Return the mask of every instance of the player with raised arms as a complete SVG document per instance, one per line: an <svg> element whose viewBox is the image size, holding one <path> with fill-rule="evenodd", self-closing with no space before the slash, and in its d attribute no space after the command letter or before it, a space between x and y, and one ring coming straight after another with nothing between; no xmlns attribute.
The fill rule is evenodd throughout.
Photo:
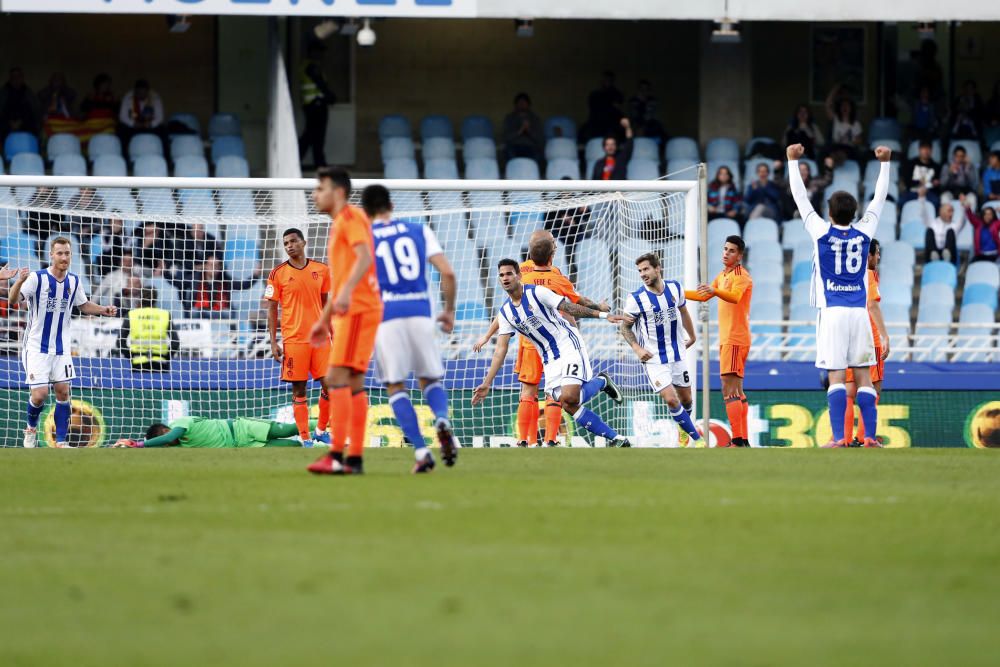
<svg viewBox="0 0 1000 667"><path fill-rule="evenodd" d="M348 203L352 183L347 172L340 168L323 167L317 170L317 183L313 193L316 209L331 216L333 220L329 236L328 249L332 298L328 300L310 335L312 345L319 347L325 345L332 335L330 360L327 375L332 421L330 450L306 468L314 474L363 474L363 453L367 422L368 402L363 381L374 351L376 335L383 311L374 262L374 245L370 221L362 210ZM345 460L348 437L351 445Z"/></svg>
<svg viewBox="0 0 1000 667"><path fill-rule="evenodd" d="M604 437L616 447L631 447L629 441L614 430L585 405L608 385L606 377L594 377L585 345L578 329L565 318L563 314L578 318L601 318L613 323L630 322L631 318L622 315L610 314L574 303L543 286L522 285L518 261L507 258L498 262L498 280L508 296L499 313L499 336L490 367L484 380L474 391L472 404L477 405L485 399L505 359L511 337L515 332L529 339L543 357L546 394L553 396L578 424L596 435Z"/></svg>
<svg viewBox="0 0 1000 667"><path fill-rule="evenodd" d="M393 220L390 192L381 184L365 187L361 199L363 208L372 221L377 275L384 305L384 315L375 340L376 367L380 380L386 385L390 405L407 441L414 447L415 460L414 473L430 472L436 465L421 433L418 418L404 384L412 372L416 376L425 399L436 417L435 425L443 459L448 466L455 465L457 449L449 417L448 395L442 381L444 370L441 355L435 340L435 323L433 319L427 265L432 265L440 274L444 309L437 319L442 331L450 334L454 327L457 286L455 274L432 229L427 225Z"/></svg>
<svg viewBox="0 0 1000 667"><path fill-rule="evenodd" d="M651 387L667 404L672 418L682 430L681 444L685 446L689 440L699 441L700 435L691 418L692 398L690 375L685 362L685 350L696 342L694 325L686 306L684 289L678 281L664 281L659 257L654 253L645 253L635 260L643 286L631 293L623 311L634 319L632 323L622 322L620 332L642 363ZM687 341L683 341L678 321L687 335Z"/></svg>
<svg viewBox="0 0 1000 667"><path fill-rule="evenodd" d="M32 272L25 268L21 268L9 294L9 301L16 304L20 298L26 303L28 318L22 342L21 358L25 373L25 382L30 389L23 442L25 449L37 446L37 426L51 385L55 393L56 401L54 415L56 447L68 447L68 435L71 412L70 383L75 375L70 343L71 311L75 306L85 315L115 316L118 310L114 305L102 306L90 301L81 285L79 276L69 271L73 249L69 239L59 236L50 241L50 266L46 269Z"/></svg>
<svg viewBox="0 0 1000 667"><path fill-rule="evenodd" d="M829 382L828 395L829 415L833 437L830 447L847 447L844 430L847 396L845 382L847 369L851 368L858 388L856 400L866 427L865 447L876 447L877 393L872 385L870 367L876 364L875 346L867 310L868 277L867 270L869 247L877 228L889 186L891 149L879 145L874 153L881 163L874 196L864 216L855 224L858 203L852 194L842 191L833 192L828 202L830 221L825 221L813 208L799 172L798 161L804 153L802 144L793 144L786 149L790 182L793 196L806 229L814 243L811 303L819 309L817 325L817 367L828 371Z"/></svg>
<svg viewBox="0 0 1000 667"><path fill-rule="evenodd" d="M329 343L313 348L309 338L312 325L318 320L329 297L330 285L330 270L325 264L308 258L305 252L306 242L302 231L292 228L284 231L282 238L283 247L289 259L276 267L269 275L264 297L269 301L268 324L273 359L282 365L281 379L292 384L294 420L304 447L312 447L313 440L330 444L327 429L330 414L329 393L326 378L330 353ZM321 383L318 422L315 434L310 434L307 383L311 376ZM281 310L280 325L282 345L277 342L278 317L279 305Z"/></svg>

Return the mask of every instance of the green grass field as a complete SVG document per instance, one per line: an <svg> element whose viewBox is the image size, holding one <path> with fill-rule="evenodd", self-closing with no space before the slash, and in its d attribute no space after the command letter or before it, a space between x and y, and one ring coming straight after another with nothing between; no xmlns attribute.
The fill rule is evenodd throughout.
<svg viewBox="0 0 1000 667"><path fill-rule="evenodd" d="M303 469L315 452L275 450L212 451L0 450L0 665L88 666L427 665L753 665L837 666L996 665L1000 655L1000 511L1000 456L973 450L844 451L464 450L458 467L421 477L406 475L412 455L399 449L370 452L364 478L312 478Z"/></svg>

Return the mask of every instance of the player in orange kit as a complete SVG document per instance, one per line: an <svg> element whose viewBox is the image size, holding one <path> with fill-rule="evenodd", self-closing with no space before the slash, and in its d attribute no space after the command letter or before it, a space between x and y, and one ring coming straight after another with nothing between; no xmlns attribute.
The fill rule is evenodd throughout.
<svg viewBox="0 0 1000 667"><path fill-rule="evenodd" d="M308 258L305 253L306 242L300 229L291 228L285 231L282 237L283 245L289 259L275 268L268 277L265 297L269 302L268 325L273 358L282 365L281 380L292 383L294 419L304 446L312 446L313 439L329 443L329 437L326 432L329 419L329 395L326 378L330 353L329 342L319 347L313 347L310 342L311 325L319 320L330 291L330 270L325 264ZM319 403L319 417L315 436L310 435L307 384L310 376L320 382L322 387ZM282 335L282 347L277 342L278 317L279 305L281 310L280 327Z"/></svg>
<svg viewBox="0 0 1000 667"><path fill-rule="evenodd" d="M318 211L329 214L333 219L328 245L329 264L332 278L331 295L310 334L312 345L322 346L332 334L331 351L327 376L332 422L330 450L307 468L310 472L318 474L363 474L363 455L368 409L367 395L364 389L364 378L374 352L376 333L382 318L383 309L374 260L374 241L370 221L360 208L350 205L351 181L347 172L339 168L322 168L317 171L317 183L312 197ZM344 459L349 435L350 447Z"/></svg>
<svg viewBox="0 0 1000 667"><path fill-rule="evenodd" d="M688 291L685 295L688 300L706 301L714 296L720 298L719 311L720 371L723 396L733 435L732 443L722 446L749 447L748 432L748 403L743 388L745 365L751 342L749 321L750 305L752 297L752 280L748 272L741 264L746 245L741 237L733 235L726 238L723 251L723 270L710 285L699 285L696 291Z"/></svg>

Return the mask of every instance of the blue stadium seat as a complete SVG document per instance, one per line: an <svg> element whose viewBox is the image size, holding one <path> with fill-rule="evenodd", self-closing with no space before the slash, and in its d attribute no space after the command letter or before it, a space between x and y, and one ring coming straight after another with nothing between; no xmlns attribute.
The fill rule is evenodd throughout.
<svg viewBox="0 0 1000 667"><path fill-rule="evenodd" d="M170 144L171 159L176 162L179 158L186 156L204 156L204 146L200 137L188 134L172 136Z"/></svg>
<svg viewBox="0 0 1000 667"><path fill-rule="evenodd" d="M705 157L707 161L732 161L738 164L741 156L738 143L734 139L725 137L718 137L709 141L706 147Z"/></svg>
<svg viewBox="0 0 1000 667"><path fill-rule="evenodd" d="M567 177L573 180L579 180L581 176L579 162L575 159L553 159L547 163L545 179L550 180L560 180Z"/></svg>
<svg viewBox="0 0 1000 667"><path fill-rule="evenodd" d="M793 289L792 288L789 304L790 308L795 309L793 308L809 305L810 297L810 291L807 284L801 284Z"/></svg>
<svg viewBox="0 0 1000 667"><path fill-rule="evenodd" d="M815 333L817 310L813 307L807 304L803 304L791 308L789 320L802 323L789 327L789 333L800 333L811 334Z"/></svg>
<svg viewBox="0 0 1000 667"><path fill-rule="evenodd" d="M36 153L21 152L15 155L12 159L10 165L10 173L13 175L44 175L45 171L44 162L41 156Z"/></svg>
<svg viewBox="0 0 1000 667"><path fill-rule="evenodd" d="M886 201L883 207L878 226L876 229L875 238L883 245L897 241L897 223L896 206L894 202Z"/></svg>
<svg viewBox="0 0 1000 667"><path fill-rule="evenodd" d="M806 239L798 242L793 248L792 261L792 267L802 262L811 262L815 248L815 244L807 235Z"/></svg>
<svg viewBox="0 0 1000 667"><path fill-rule="evenodd" d="M168 188L147 188L138 190L138 200L142 207L143 215L160 216L174 216L177 212L177 207L174 199L172 190Z"/></svg>
<svg viewBox="0 0 1000 667"><path fill-rule="evenodd" d="M913 248L910 244L903 241L895 241L893 242L884 244L881 249L881 264L883 268L893 267L893 271L886 272L896 273L895 269L904 270L908 273L912 274L915 263L915 252Z"/></svg>
<svg viewBox="0 0 1000 667"><path fill-rule="evenodd" d="M811 280L813 268L812 261L807 262L801 262L793 266L792 276L791 281L793 289L797 289L800 285L808 284Z"/></svg>
<svg viewBox="0 0 1000 667"><path fill-rule="evenodd" d="M87 163L81 154L60 154L54 161L53 168L53 175L60 176L87 176Z"/></svg>
<svg viewBox="0 0 1000 667"><path fill-rule="evenodd" d="M186 155L175 159L174 177L182 177L205 178L209 176L209 168L206 159L200 155Z"/></svg>
<svg viewBox="0 0 1000 667"><path fill-rule="evenodd" d="M464 143L473 138L487 138L492 140L494 137L494 130L492 122L488 117L480 115L470 116L463 119L461 129L462 138Z"/></svg>
<svg viewBox="0 0 1000 667"><path fill-rule="evenodd" d="M93 176L122 177L127 176L127 165L124 158L117 154L110 153L100 155L94 160L93 167Z"/></svg>
<svg viewBox="0 0 1000 667"><path fill-rule="evenodd" d="M760 154L762 149L773 149L777 143L773 138L764 136L758 136L750 139L745 146L744 153L744 158L749 158Z"/></svg>
<svg viewBox="0 0 1000 667"><path fill-rule="evenodd" d="M465 175L467 179L486 180L496 180L500 178L500 173L498 164L495 158L470 159L466 164L466 171Z"/></svg>
<svg viewBox="0 0 1000 667"><path fill-rule="evenodd" d="M383 142L390 138L399 137L412 139L412 131L410 123L406 117L399 115L387 115L380 120L378 129L379 139Z"/></svg>
<svg viewBox="0 0 1000 667"><path fill-rule="evenodd" d="M973 139L955 139L950 142L948 149L948 160L950 160L956 147L961 146L965 148L969 161L978 168L982 163L982 151L979 142Z"/></svg>
<svg viewBox="0 0 1000 667"><path fill-rule="evenodd" d="M781 275L778 282L783 282L784 271L783 250L779 244L764 240L754 244L748 243L748 263L755 283L759 274L764 271L773 268L778 270L772 273Z"/></svg>
<svg viewBox="0 0 1000 667"><path fill-rule="evenodd" d="M980 303L962 305L959 322L965 324L994 324L996 315L995 307L988 304ZM988 329L980 329L980 336L991 334Z"/></svg>
<svg viewBox="0 0 1000 667"><path fill-rule="evenodd" d="M221 212L223 216L239 217L252 216L256 215L252 192L248 190L222 190L219 194Z"/></svg>
<svg viewBox="0 0 1000 667"><path fill-rule="evenodd" d="M428 179L456 179L459 177L456 161L453 159L438 159L426 160L424 167L424 177Z"/></svg>
<svg viewBox="0 0 1000 667"><path fill-rule="evenodd" d="M925 349L913 354L913 361L936 362L946 361L947 355L941 348L946 344L945 334L950 332L952 320L951 307L946 309L936 306L924 307L925 294L921 295L921 306L918 312L913 341L914 347ZM932 287L945 287L939 284Z"/></svg>
<svg viewBox="0 0 1000 667"><path fill-rule="evenodd" d="M861 176L860 165L855 160L847 160L842 164L834 169L834 183L841 180L856 183L861 180Z"/></svg>
<svg viewBox="0 0 1000 667"><path fill-rule="evenodd" d="M418 166L414 159L403 158L405 159L393 159L386 162L384 168L384 174L386 179L415 179L419 178Z"/></svg>
<svg viewBox="0 0 1000 667"><path fill-rule="evenodd" d="M941 163L942 154L941 145L937 139L932 142L932 160ZM919 150L919 140L914 140L909 143L907 154L907 158L912 160L918 156Z"/></svg>
<svg viewBox="0 0 1000 667"><path fill-rule="evenodd" d="M244 143L242 138L237 136L221 136L213 139L211 146L211 158L213 164L217 164L222 157L231 156L246 157Z"/></svg>
<svg viewBox="0 0 1000 667"><path fill-rule="evenodd" d="M981 284L990 286L995 290L1000 288L1000 268L995 262L987 261L977 261L970 264L967 269L965 277L965 284L966 288L975 285Z"/></svg>
<svg viewBox="0 0 1000 667"><path fill-rule="evenodd" d="M522 246L527 246L530 235L536 231L544 227L544 213L533 211L516 210L510 213L509 221L512 239Z"/></svg>
<svg viewBox="0 0 1000 667"><path fill-rule="evenodd" d="M456 151L454 141L449 137L432 137L424 140L422 146L422 155L425 163L432 160L450 160L454 161L456 157Z"/></svg>
<svg viewBox="0 0 1000 667"><path fill-rule="evenodd" d="M467 165L474 160L486 159L496 161L497 151L495 143L493 139L488 137L473 137L466 140L463 145L463 158Z"/></svg>
<svg viewBox="0 0 1000 667"><path fill-rule="evenodd" d="M863 177L863 181L866 191L873 191L881 168L881 162L877 160L872 160L866 163ZM890 161L890 178L893 183L898 183L900 172L900 162L896 161Z"/></svg>
<svg viewBox="0 0 1000 667"><path fill-rule="evenodd" d="M825 215L828 205L828 201L835 192L844 191L852 195L857 199L859 195L859 185L858 181L840 180L835 179L832 184L825 189L823 199L823 209Z"/></svg>
<svg viewBox="0 0 1000 667"><path fill-rule="evenodd" d="M902 305L908 308L912 306L913 296L911 286L890 281L884 278L880 283L879 288L882 302L888 304Z"/></svg>
<svg viewBox="0 0 1000 667"><path fill-rule="evenodd" d="M26 267L33 271L39 270L41 266L36 251L36 241L33 237L24 232L19 231L0 239L0 262L18 268Z"/></svg>
<svg viewBox="0 0 1000 667"><path fill-rule="evenodd" d="M799 243L805 241L811 244L810 237L804 228L804 224L799 218L782 222L782 247L786 250L795 250Z"/></svg>
<svg viewBox="0 0 1000 667"><path fill-rule="evenodd" d="M558 137L562 137L575 140L577 136L577 131L575 121L567 116L555 116L547 119L544 123L544 132L546 140Z"/></svg>
<svg viewBox="0 0 1000 667"><path fill-rule="evenodd" d="M136 161L134 167L134 174L138 177L164 177L168 176L168 168L166 160L161 155L150 154L139 157Z"/></svg>
<svg viewBox="0 0 1000 667"><path fill-rule="evenodd" d="M479 301L474 300L460 302L456 307L456 320L461 321L481 321L488 322L490 319L490 314L483 303Z"/></svg>
<svg viewBox="0 0 1000 667"><path fill-rule="evenodd" d="M721 253L721 247L726 237L740 234L740 226L736 221L726 218L718 218L713 220L709 221L707 234L709 241L709 246L716 249Z"/></svg>
<svg viewBox="0 0 1000 667"><path fill-rule="evenodd" d="M222 178L249 178L249 167L247 162L244 158L237 156L224 156L215 164L215 176Z"/></svg>
<svg viewBox="0 0 1000 667"><path fill-rule="evenodd" d="M966 286L963 292L963 298L962 302L963 306L978 304L985 304L995 311L998 304L998 294L997 289L989 285L983 284L973 284L975 285Z"/></svg>
<svg viewBox="0 0 1000 667"><path fill-rule="evenodd" d="M585 143L584 158L587 163L598 160L604 156L603 142L603 138L599 137L593 137Z"/></svg>
<svg viewBox="0 0 1000 667"><path fill-rule="evenodd" d="M879 139L890 139L899 142L902 137L902 130L898 121L893 118L880 117L872 119L869 125L868 132L870 140L874 142Z"/></svg>
<svg viewBox="0 0 1000 667"><path fill-rule="evenodd" d="M59 133L51 136L48 141L46 146L47 156L50 161L54 161L58 156L66 154L75 155L82 155L80 142L79 138L72 134L66 133Z"/></svg>
<svg viewBox="0 0 1000 667"><path fill-rule="evenodd" d="M577 143L573 139L565 137L555 137L546 141L545 152L545 160L567 159L576 160L578 155Z"/></svg>
<svg viewBox="0 0 1000 667"><path fill-rule="evenodd" d="M918 220L912 220L908 221L903 221L900 226L900 241L908 244L916 250L923 250L925 246L925 240L927 228L924 223Z"/></svg>
<svg viewBox="0 0 1000 667"><path fill-rule="evenodd" d="M581 293L599 302L607 299L610 304L613 288L613 283L610 264L607 259L611 254L605 241L597 238L584 238L579 241L576 247L576 261L579 267L588 267L588 271L581 271L578 277L577 286Z"/></svg>
<svg viewBox="0 0 1000 667"><path fill-rule="evenodd" d="M532 158L512 158L507 164L505 168L505 178L509 180L539 180L540 176L538 164Z"/></svg>
<svg viewBox="0 0 1000 667"><path fill-rule="evenodd" d="M98 193L104 201L108 211L116 211L126 220L138 218L138 210L136 201L129 189L115 188L99 188Z"/></svg>
<svg viewBox="0 0 1000 667"><path fill-rule="evenodd" d="M7 135L4 144L4 156L9 161L19 154L26 153L36 154L40 153L40 149L37 137L31 133L16 131Z"/></svg>
<svg viewBox="0 0 1000 667"><path fill-rule="evenodd" d="M133 136L129 142L128 152L130 161L135 162L141 157L149 155L163 156L163 146L161 140L157 135L150 133L141 133Z"/></svg>
<svg viewBox="0 0 1000 667"><path fill-rule="evenodd" d="M628 180L654 180L660 177L658 164L655 161L638 158L634 158L627 164L627 176Z"/></svg>
<svg viewBox="0 0 1000 667"><path fill-rule="evenodd" d="M102 155L111 155L122 156L122 148L120 140L115 134L96 134L88 142L88 157L92 162Z"/></svg>
<svg viewBox="0 0 1000 667"><path fill-rule="evenodd" d="M242 136L242 132L240 119L238 115L229 113L216 113L210 119L208 127L208 135L210 139L214 139L226 136Z"/></svg>
<svg viewBox="0 0 1000 667"><path fill-rule="evenodd" d="M757 218L748 220L745 225L743 237L748 246L752 246L756 249L756 244L764 244L771 245L777 250L775 257L780 257L780 246L778 243L778 225L774 220L767 218Z"/></svg>
<svg viewBox="0 0 1000 667"><path fill-rule="evenodd" d="M932 261L924 265L921 283L922 288L926 288L929 285L938 283L947 285L950 289L954 290L957 286L957 270L954 264L950 262L940 261Z"/></svg>
<svg viewBox="0 0 1000 667"><path fill-rule="evenodd" d="M505 213L498 211L472 211L470 221L477 247L487 248L501 240L507 238L507 219Z"/></svg>
<svg viewBox="0 0 1000 667"><path fill-rule="evenodd" d="M178 192L178 196L181 213L188 215L196 215L202 217L216 215L216 203L211 191L200 189L183 189Z"/></svg>
<svg viewBox="0 0 1000 667"><path fill-rule="evenodd" d="M950 321L952 311L955 304L955 293L953 288L943 283L932 283L922 286L920 293L920 300L919 305L920 317L925 317L924 312L928 312L943 313L947 317L947 321Z"/></svg>
<svg viewBox="0 0 1000 667"><path fill-rule="evenodd" d="M200 136L201 132L201 127L199 119L192 113L179 112L171 115L169 119L169 123L178 123L186 127L193 132L195 136ZM171 135L174 136L182 136L180 135Z"/></svg>
<svg viewBox="0 0 1000 667"><path fill-rule="evenodd" d="M250 238L227 239L224 245L223 256L223 263L227 271L238 281L247 280L252 276L259 258L257 240Z"/></svg>
<svg viewBox="0 0 1000 667"><path fill-rule="evenodd" d="M664 157L666 161L681 159L690 160L696 162L700 161L700 153L698 144L695 139L688 137L675 137L667 140L664 150Z"/></svg>
<svg viewBox="0 0 1000 667"><path fill-rule="evenodd" d="M960 352L955 354L952 361L981 362L993 361L996 353L992 350L996 345L996 337L990 327L975 325L992 325L995 321L995 308L985 304L963 305L960 314L958 336L955 341L955 348L988 348L989 352Z"/></svg>
<svg viewBox="0 0 1000 667"><path fill-rule="evenodd" d="M389 137L381 143L381 154L383 163L393 159L415 159L415 147L412 140L408 137Z"/></svg>
<svg viewBox="0 0 1000 667"><path fill-rule="evenodd" d="M423 118L421 122L421 139L425 142L429 139L439 137L453 139L454 135L453 127L451 121L447 116L441 115L428 115Z"/></svg>
<svg viewBox="0 0 1000 667"><path fill-rule="evenodd" d="M754 287L753 299L758 298L757 286L762 285L776 288L775 293L779 302L781 301L781 287L784 282L784 268L780 261L766 254L755 255L751 253L748 268L752 276ZM762 246L762 249L770 246ZM756 255L757 259L753 259Z"/></svg>
<svg viewBox="0 0 1000 667"><path fill-rule="evenodd" d="M697 178L696 168L699 163L697 160L684 158L674 158L668 161L666 168L668 176L668 180L693 180Z"/></svg>
<svg viewBox="0 0 1000 667"><path fill-rule="evenodd" d="M758 299L755 291L753 300L751 302L751 311L750 316L752 321L760 321L781 322L784 320L782 303L779 301L773 301L769 300L765 301ZM782 328L782 324L753 324L752 329L755 334L762 333L780 333Z"/></svg>
<svg viewBox="0 0 1000 667"><path fill-rule="evenodd" d="M637 137L633 139L633 147L632 158L649 160L655 163L659 164L660 156L660 151L659 146L655 140L647 137Z"/></svg>

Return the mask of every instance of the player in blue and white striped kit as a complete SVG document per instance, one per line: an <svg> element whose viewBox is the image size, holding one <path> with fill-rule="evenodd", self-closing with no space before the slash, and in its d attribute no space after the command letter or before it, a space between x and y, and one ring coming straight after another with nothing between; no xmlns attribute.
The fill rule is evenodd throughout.
<svg viewBox="0 0 1000 667"><path fill-rule="evenodd" d="M637 258L635 262L644 286L631 293L623 310L635 320L632 324L623 323L620 328L621 333L641 361L652 389L668 404L672 418L691 440L699 441L700 435L691 418L691 411L693 406L690 377L685 360L685 350L696 342L694 325L686 306L685 291L678 281L664 281L659 257L653 253L646 253ZM687 343L682 339L681 326L687 335ZM686 446L685 438L681 437L681 444Z"/></svg>
<svg viewBox="0 0 1000 667"><path fill-rule="evenodd" d="M876 363L874 343L867 308L867 264L870 243L875 234L889 186L891 149L883 146L875 148L875 155L881 163L874 196L864 216L855 223L858 204L853 195L843 191L834 192L829 201L830 221L826 221L813 209L799 171L798 160L805 152L801 144L787 147L788 169L792 193L806 229L814 243L811 304L819 309L817 324L817 367L829 371L828 401L833 440L828 446L847 447L844 430L847 396L845 383L847 367L852 369L858 387L856 400L866 425L873 425L865 440L865 447L876 447L877 394L871 382L870 367Z"/></svg>
<svg viewBox="0 0 1000 667"><path fill-rule="evenodd" d="M585 345L578 329L560 314L565 313L575 318L601 318L613 323L630 322L631 317L607 313L574 303L543 286L521 284L519 263L513 259L502 259L498 264L498 279L509 298L501 306L498 318L499 330L498 340L490 368L482 384L477 387L472 398L473 406L484 400L506 356L510 338L517 333L533 344L542 358L546 394L551 395L579 425L611 442L612 447L630 447L629 441L620 435L596 414L584 405L602 391L621 403L621 392L606 373L594 376Z"/></svg>
<svg viewBox="0 0 1000 667"><path fill-rule="evenodd" d="M113 306L101 306L91 302L81 286L79 276L68 271L72 252L70 240L58 236L50 242L50 265L48 269L31 272L26 268L19 271L18 278L12 286L9 297L10 303L25 302L28 313L28 323L23 336L21 357L25 373L25 383L31 388L27 409L23 446L29 448L36 447L38 421L48 395L50 383L56 394L54 417L57 447L67 447L70 413L70 382L75 376L70 346L71 310L77 306L82 314L114 316L118 310Z"/></svg>

